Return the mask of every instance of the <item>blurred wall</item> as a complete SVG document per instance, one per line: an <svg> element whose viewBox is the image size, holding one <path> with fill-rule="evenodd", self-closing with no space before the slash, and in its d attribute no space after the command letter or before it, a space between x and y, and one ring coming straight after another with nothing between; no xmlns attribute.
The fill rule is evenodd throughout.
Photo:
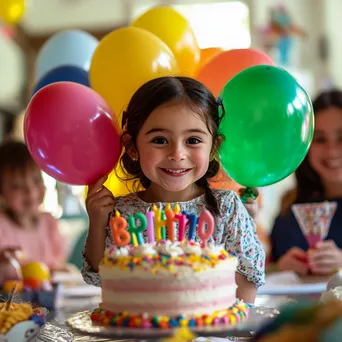
<svg viewBox="0 0 342 342"><path fill-rule="evenodd" d="M328 0L322 1L323 5L322 17L321 19L323 23L322 34L324 35L327 48L327 52L328 56L327 60L325 64L325 73L326 77L330 78L333 84L342 89L342 70L341 66L342 56L342 1Z"/></svg>

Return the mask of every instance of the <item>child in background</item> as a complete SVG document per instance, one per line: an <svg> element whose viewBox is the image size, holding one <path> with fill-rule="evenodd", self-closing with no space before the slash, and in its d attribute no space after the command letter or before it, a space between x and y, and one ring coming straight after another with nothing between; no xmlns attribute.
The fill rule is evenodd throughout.
<svg viewBox="0 0 342 342"><path fill-rule="evenodd" d="M62 269L64 265L66 254L65 245L59 232L57 222L49 213L43 212L39 209L44 197L45 189L40 169L33 160L25 144L13 141L8 141L0 145L0 262L3 263L17 251L21 252L23 262L27 262L31 261L45 263L52 271Z"/></svg>
<svg viewBox="0 0 342 342"><path fill-rule="evenodd" d="M277 269L282 271L291 270L301 275L307 275L309 271L316 275L329 275L337 269L342 268L342 91L332 90L320 94L313 102L313 106L315 114L315 130L313 140L308 154L295 172L297 187L283 196L281 214L276 218L271 235L272 259ZM316 248L307 253L309 246L294 215L291 210L291 205L299 203L311 203L325 201L337 201L337 209L332 219L329 231L325 240L318 243Z"/></svg>
<svg viewBox="0 0 342 342"><path fill-rule="evenodd" d="M122 136L124 151L121 161L128 179L137 179L145 190L115 198L103 185L105 177L90 186L86 202L90 223L87 241L84 252L84 266L82 271L85 281L91 284L100 285L98 266L103 257L105 248L113 245L111 233L108 227L108 218L115 208L124 215L130 216L138 212L145 212L154 203L165 208L166 203L178 203L181 210L198 215L205 209L209 210L216 219L215 233L210 242L223 245L227 251L237 256L239 263L236 273L237 293L238 298L250 303L254 302L257 287L264 284L264 273L265 253L258 239L253 221L236 193L230 190L211 190L208 180L215 176L220 168L216 156L216 152L223 138L217 132L224 111L222 106L204 85L193 79L184 77L162 77L148 82L139 89L132 98L122 120L123 131ZM200 241L197 235L195 240Z"/></svg>

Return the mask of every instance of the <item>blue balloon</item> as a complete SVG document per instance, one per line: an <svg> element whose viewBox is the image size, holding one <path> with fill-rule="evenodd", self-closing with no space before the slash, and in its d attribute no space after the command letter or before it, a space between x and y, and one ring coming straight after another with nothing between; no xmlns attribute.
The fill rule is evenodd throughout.
<svg viewBox="0 0 342 342"><path fill-rule="evenodd" d="M32 96L42 88L50 84L58 82L71 82L78 83L90 87L89 80L88 72L78 67L74 66L60 66L50 71L42 77L36 85L32 93Z"/></svg>
<svg viewBox="0 0 342 342"><path fill-rule="evenodd" d="M86 71L89 71L91 60L95 50L99 43L97 39L88 33L80 30L65 30L54 35L46 41L38 54L35 66L35 79L37 83L45 74L59 66L65 65L76 66Z"/></svg>

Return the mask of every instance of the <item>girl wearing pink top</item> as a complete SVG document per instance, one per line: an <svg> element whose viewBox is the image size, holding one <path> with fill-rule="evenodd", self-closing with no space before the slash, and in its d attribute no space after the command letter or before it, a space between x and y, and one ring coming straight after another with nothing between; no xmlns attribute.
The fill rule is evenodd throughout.
<svg viewBox="0 0 342 342"><path fill-rule="evenodd" d="M27 262L32 261L44 263L52 270L61 269L64 264L66 255L65 245L59 232L57 222L50 214L40 211L40 206L43 200L45 189L42 177L41 172L33 160L24 143L9 141L0 146L0 263L5 262L9 255L16 250L21 250L22 262Z"/></svg>

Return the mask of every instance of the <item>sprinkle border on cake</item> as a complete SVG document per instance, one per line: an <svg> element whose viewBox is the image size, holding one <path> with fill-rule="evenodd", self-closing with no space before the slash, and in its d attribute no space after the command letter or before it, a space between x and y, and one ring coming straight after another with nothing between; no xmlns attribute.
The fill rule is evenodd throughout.
<svg viewBox="0 0 342 342"><path fill-rule="evenodd" d="M124 327L148 329L152 328L165 329L180 327L200 327L207 326L230 325L235 325L243 320L247 317L249 311L250 305L238 300L237 299L235 304L227 309L215 312L213 314L185 315L180 315L175 317L165 316L149 316L145 314L139 315L131 315L127 312L117 313L113 313L99 308L95 309L91 315L91 319L93 322L102 326L113 327Z"/></svg>

